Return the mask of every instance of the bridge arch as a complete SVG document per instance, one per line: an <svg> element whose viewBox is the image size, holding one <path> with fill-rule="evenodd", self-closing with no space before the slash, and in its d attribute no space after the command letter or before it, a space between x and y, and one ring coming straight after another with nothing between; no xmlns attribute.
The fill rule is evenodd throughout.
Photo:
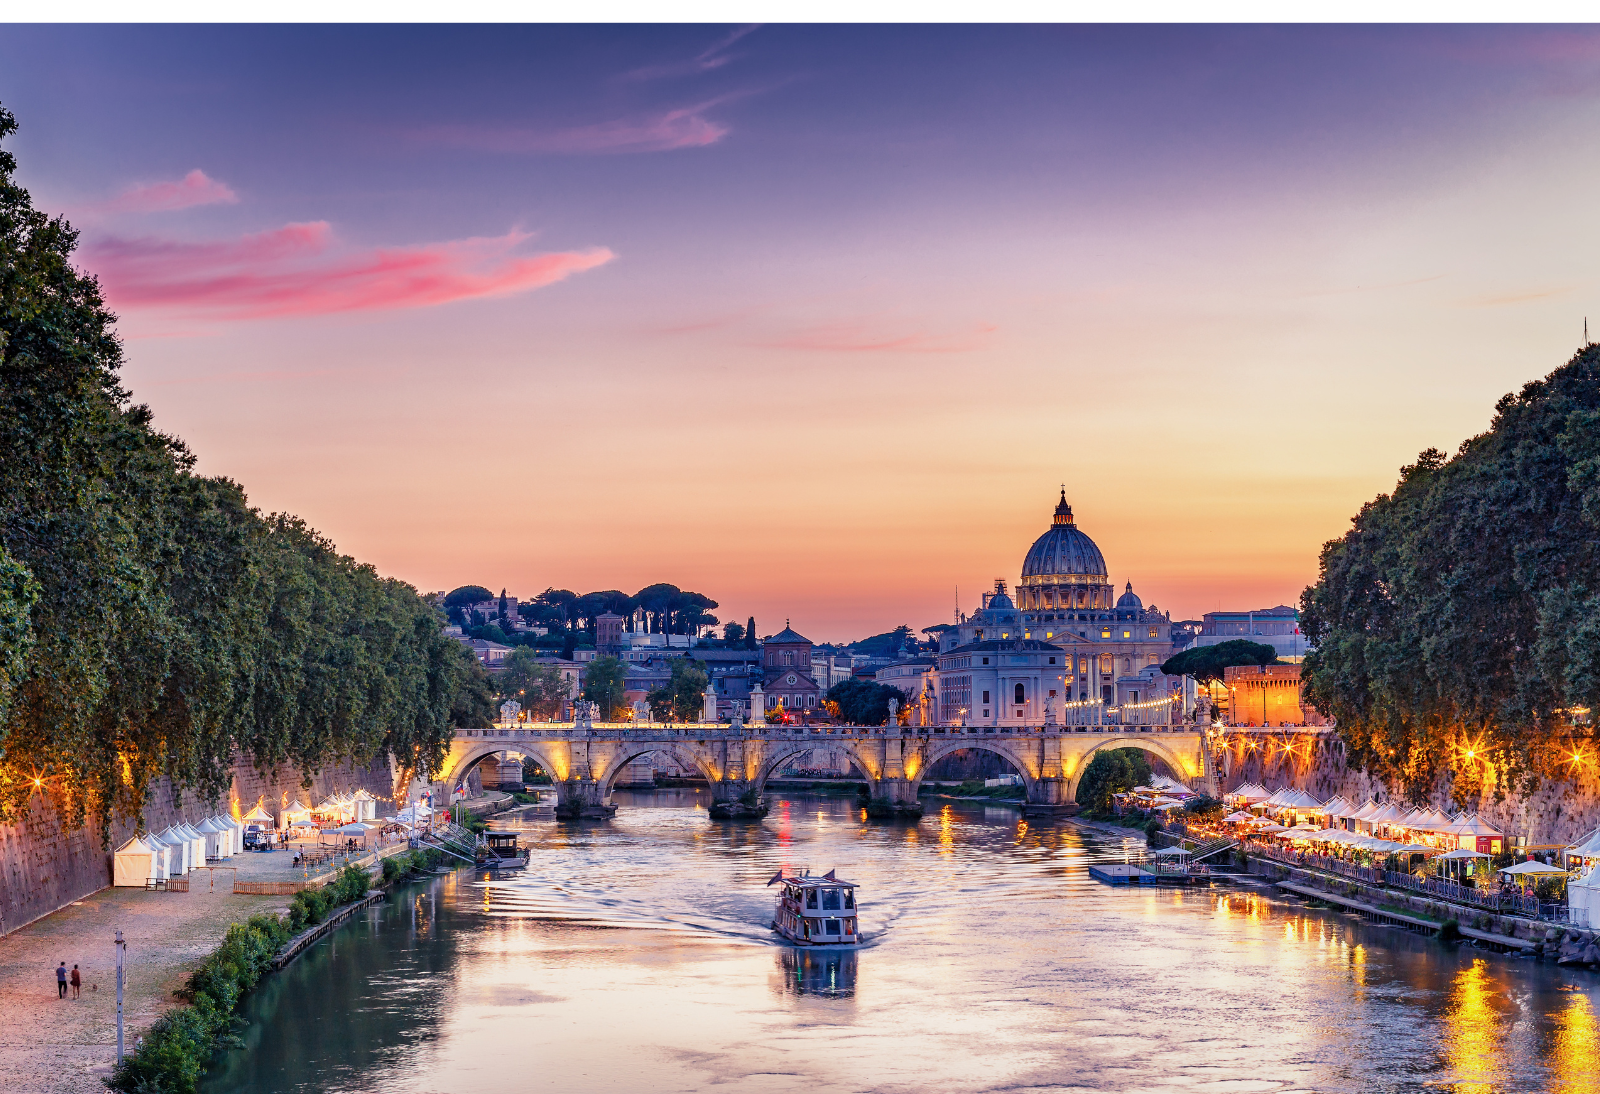
<svg viewBox="0 0 1600 1094"><path fill-rule="evenodd" d="M611 757L607 767L598 779L601 802L608 799L616 780L627 765L642 756L662 752L671 755L680 765L697 769L710 785L718 782L718 773L707 758L694 749L682 748L673 742L663 741L646 742L627 743Z"/></svg>
<svg viewBox="0 0 1600 1094"><path fill-rule="evenodd" d="M1013 741L958 737L929 743L914 776L908 779L911 796L916 797L928 772L941 761L956 752L964 750L979 750L1000 756L1018 772L1023 779L1027 801L1032 802L1039 800L1036 791L1039 774L1028 760L1018 754Z"/></svg>
<svg viewBox="0 0 1600 1094"><path fill-rule="evenodd" d="M1068 780L1066 796L1068 800L1076 801L1076 793L1083 774L1098 752L1131 747L1138 748L1160 759L1179 780L1190 778L1183 761L1159 740L1135 735L1113 737L1095 742L1093 746L1079 756Z"/></svg>
<svg viewBox="0 0 1600 1094"><path fill-rule="evenodd" d="M786 762L803 753L825 749L843 752L872 788L876 789L879 777L873 774L872 766L865 761L860 751L853 742L802 739L772 745L762 759L756 771L753 783L758 796L764 795L766 783L775 771Z"/></svg>
<svg viewBox="0 0 1600 1094"><path fill-rule="evenodd" d="M552 762L549 752L525 740L494 739L490 738L473 743L458 754L454 754L447 758L445 767L433 779L451 789L466 775L470 768L488 756L502 752L516 752L525 756L532 756L553 780L558 769Z"/></svg>

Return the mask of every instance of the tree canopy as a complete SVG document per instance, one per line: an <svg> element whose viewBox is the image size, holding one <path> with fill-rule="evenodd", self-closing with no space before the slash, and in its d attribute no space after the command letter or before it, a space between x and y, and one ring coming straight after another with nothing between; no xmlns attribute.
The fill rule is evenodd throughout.
<svg viewBox="0 0 1600 1094"><path fill-rule="evenodd" d="M1277 662L1277 651L1269 644L1252 642L1243 638L1207 646L1198 646L1174 655L1161 665L1163 674L1175 676L1190 676L1202 684L1223 679L1223 671L1229 667L1248 665L1269 665Z"/></svg>
<svg viewBox="0 0 1600 1094"><path fill-rule="evenodd" d="M704 663L685 657L672 659L669 666L670 678L663 686L650 691L646 697L654 715L659 721L673 719L684 722L699 721L703 713L704 693L709 681L709 674Z"/></svg>
<svg viewBox="0 0 1600 1094"><path fill-rule="evenodd" d="M826 700L837 707L839 716L845 723L855 725L884 725L888 720L890 699L896 700L900 709L906 709L906 698L900 690L890 685L852 677L832 686L826 693Z"/></svg>
<svg viewBox="0 0 1600 1094"><path fill-rule="evenodd" d="M92 814L105 834L113 817L138 815L153 782L163 777L212 801L225 792L236 749L265 769L285 764L309 774L331 763L393 757L402 768L435 769L449 747L452 707L478 666L460 644L442 636L440 615L411 588L345 556L295 517L258 514L236 482L193 474L194 458L180 440L154 430L149 409L132 404L118 377L123 355L96 281L70 265L77 234L67 222L34 209L28 192L15 183L15 157L0 147L0 821L15 820L42 789L71 825ZM0 107L0 143L17 130L12 115Z"/></svg>
<svg viewBox="0 0 1600 1094"><path fill-rule="evenodd" d="M597 705L602 720L615 720L626 705L624 695L626 688L626 668L621 660L613 656L600 656L591 661L585 674L582 698Z"/></svg>
<svg viewBox="0 0 1600 1094"><path fill-rule="evenodd" d="M1112 795L1125 792L1136 786L1147 785L1152 775L1152 766L1146 753L1137 747L1098 751L1080 777L1075 800L1085 808L1102 813L1110 812Z"/></svg>
<svg viewBox="0 0 1600 1094"><path fill-rule="evenodd" d="M1600 702L1600 347L1589 346L1552 374L1498 400L1490 430L1463 443L1453 458L1431 448L1403 469L1394 491L1364 505L1345 535L1322 548L1319 579L1302 596L1302 623L1314 649L1303 668L1307 699L1336 718L1351 761L1420 794L1449 779L1463 798L1481 791L1492 780L1497 793L1531 790L1540 779L1594 761L1592 712Z"/></svg>
<svg viewBox="0 0 1600 1094"><path fill-rule="evenodd" d="M536 653L526 646L518 646L502 663L497 680L499 694L504 698L515 699L529 715L545 718L555 716L569 695L569 686L566 678L557 666L540 662Z"/></svg>
<svg viewBox="0 0 1600 1094"><path fill-rule="evenodd" d="M494 595L486 588L475 585L467 585L456 588L447 594L443 600L443 605L447 610L470 604L479 603L492 599Z"/></svg>

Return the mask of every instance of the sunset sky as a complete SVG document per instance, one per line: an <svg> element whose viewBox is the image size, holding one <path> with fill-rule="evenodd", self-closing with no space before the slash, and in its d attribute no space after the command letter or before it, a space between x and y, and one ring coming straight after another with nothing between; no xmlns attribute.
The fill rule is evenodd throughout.
<svg viewBox="0 0 1600 1094"><path fill-rule="evenodd" d="M122 318L128 388L198 454L200 471L237 478L260 509L297 512L354 556L430 591L472 582L521 594L674 583L720 600L719 616L832 641L946 621L998 576L1014 582L1026 547L1048 526L1059 483L1121 584L1179 617L1296 602L1327 541L1423 447L1450 450L1488 425L1495 399L1566 361L1599 311L1600 32L1588 28L676 27L8 28L0 38L0 98L23 126L11 143L36 202L82 228L81 256Z"/></svg>

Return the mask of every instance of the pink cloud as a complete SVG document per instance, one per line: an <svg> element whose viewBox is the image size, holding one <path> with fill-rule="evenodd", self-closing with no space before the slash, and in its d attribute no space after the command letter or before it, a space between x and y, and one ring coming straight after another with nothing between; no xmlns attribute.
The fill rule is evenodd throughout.
<svg viewBox="0 0 1600 1094"><path fill-rule="evenodd" d="M919 353L926 354L966 352L978 349L998 327L992 324L980 324L968 330L954 333L936 333L921 331L887 333L874 328L869 324L857 322L817 325L752 344L765 348L847 353Z"/></svg>
<svg viewBox="0 0 1600 1094"><path fill-rule="evenodd" d="M447 126L419 131L416 136L424 141L495 152L569 154L614 154L656 152L709 146L718 142L730 131L728 127L705 117L703 112L720 103L725 97L643 118L620 119L584 126L548 129L521 127Z"/></svg>
<svg viewBox="0 0 1600 1094"><path fill-rule="evenodd" d="M210 178L201 169L194 169L180 180L158 182L133 186L99 207L104 212L143 212L170 211L208 204L234 204L239 200L235 192L225 184Z"/></svg>
<svg viewBox="0 0 1600 1094"><path fill-rule="evenodd" d="M625 80L640 81L679 76L694 75L717 69L732 61L737 56L726 51L742 38L758 29L760 25L752 24L739 27L688 61L641 67L624 74L621 78Z"/></svg>
<svg viewBox="0 0 1600 1094"><path fill-rule="evenodd" d="M503 236L350 252L334 249L331 229L326 222L299 223L229 241L185 242L147 238L102 240L85 252L112 305L123 309L158 309L225 319L250 319L434 306L460 300L506 296L546 286L609 262L615 255L607 248L517 256L514 251L531 236L516 230Z"/></svg>

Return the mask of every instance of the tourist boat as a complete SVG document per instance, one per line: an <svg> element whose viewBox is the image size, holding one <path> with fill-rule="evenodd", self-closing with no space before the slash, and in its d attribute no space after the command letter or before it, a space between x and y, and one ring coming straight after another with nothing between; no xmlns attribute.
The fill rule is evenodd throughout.
<svg viewBox="0 0 1600 1094"><path fill-rule="evenodd" d="M794 944L804 946L852 946L860 944L854 883L837 879L833 870L819 877L803 874L786 877L781 870L767 883L783 885L775 911L772 928Z"/></svg>
<svg viewBox="0 0 1600 1094"><path fill-rule="evenodd" d="M479 849L477 865L481 868L497 871L524 868L528 861L527 852L519 849L517 834L508 832L488 832L483 838L483 842Z"/></svg>

